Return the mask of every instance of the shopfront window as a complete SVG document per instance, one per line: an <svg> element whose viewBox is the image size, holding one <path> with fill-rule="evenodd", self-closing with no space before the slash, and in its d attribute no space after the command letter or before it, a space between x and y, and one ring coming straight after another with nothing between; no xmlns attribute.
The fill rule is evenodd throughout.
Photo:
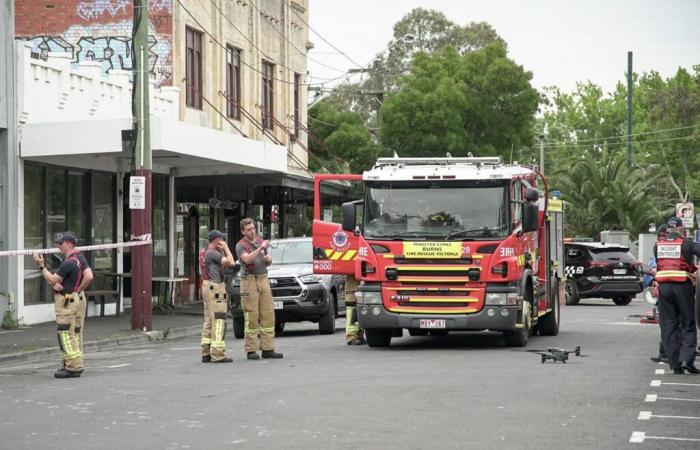
<svg viewBox="0 0 700 450"><path fill-rule="evenodd" d="M42 167L26 165L24 175L24 248L29 249L44 248L45 224L44 171ZM43 280L41 274L31 256L24 256L24 292L25 304L32 304L45 302L48 286Z"/></svg>
<svg viewBox="0 0 700 450"><path fill-rule="evenodd" d="M169 259L168 244L169 221L168 194L168 185L169 179L167 175L152 174L152 191L153 213L152 233L153 243L153 276L168 276Z"/></svg>
<svg viewBox="0 0 700 450"><path fill-rule="evenodd" d="M115 204L115 186L116 180L114 175L97 173L93 173L92 178L93 205L92 212L93 245L107 244L115 242L115 227L116 223ZM116 272L116 252L111 250L92 251L92 265L95 276L93 286L97 289L114 289L115 279L107 274Z"/></svg>

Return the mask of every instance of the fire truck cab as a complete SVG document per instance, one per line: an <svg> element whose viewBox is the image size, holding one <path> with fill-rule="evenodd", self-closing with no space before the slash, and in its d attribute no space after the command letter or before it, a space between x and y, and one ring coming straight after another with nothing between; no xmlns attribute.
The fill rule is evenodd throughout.
<svg viewBox="0 0 700 450"><path fill-rule="evenodd" d="M406 328L411 335L443 335L451 331L486 330L502 332L507 346L523 347L531 334L557 335L559 328L563 248L562 240L563 216L560 200L548 199L545 177L532 167L516 164L502 164L499 158L380 158L374 167L361 176L365 198L342 204L342 224L322 221L317 201L313 225L314 269L315 273L346 273L361 282L356 293L359 325L364 329L370 347L385 347ZM317 199L321 182L332 180L358 180L360 175L316 175Z"/></svg>

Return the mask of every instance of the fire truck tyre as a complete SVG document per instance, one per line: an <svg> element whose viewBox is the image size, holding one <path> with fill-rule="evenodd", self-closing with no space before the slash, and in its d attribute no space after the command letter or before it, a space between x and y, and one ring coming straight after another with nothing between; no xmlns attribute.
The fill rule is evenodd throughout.
<svg viewBox="0 0 700 450"><path fill-rule="evenodd" d="M538 325L539 334L542 336L555 336L559 333L560 313L559 282L556 278L552 284L552 310L541 318Z"/></svg>
<svg viewBox="0 0 700 450"><path fill-rule="evenodd" d="M285 327L285 323L283 322L276 322L275 325L275 335L278 336L282 335L283 332Z"/></svg>
<svg viewBox="0 0 700 450"><path fill-rule="evenodd" d="M408 331L410 336L427 336L428 334L428 330L420 329L409 329Z"/></svg>
<svg viewBox="0 0 700 450"><path fill-rule="evenodd" d="M629 304L632 300L632 296L628 295L625 295L621 296L617 296L613 298L614 303L619 306L625 306Z"/></svg>
<svg viewBox="0 0 700 450"><path fill-rule="evenodd" d="M580 302L580 297L578 291L575 280L571 279L567 279L565 282L565 301L566 305L576 305Z"/></svg>
<svg viewBox="0 0 700 450"><path fill-rule="evenodd" d="M389 347L392 337L392 329L366 329L365 331L368 345L373 348L380 347Z"/></svg>
<svg viewBox="0 0 700 450"><path fill-rule="evenodd" d="M335 303L332 297L331 299L327 311L324 315L319 318L319 332L324 335L331 334L335 334Z"/></svg>
<svg viewBox="0 0 700 450"><path fill-rule="evenodd" d="M512 330L504 331L503 336L506 346L513 347L525 347L527 344L532 322L531 315L531 309L529 301L523 302L522 319L521 318L522 326L523 327Z"/></svg>
<svg viewBox="0 0 700 450"><path fill-rule="evenodd" d="M243 339L244 337L244 321L243 317L239 318L234 317L233 320L233 326L234 334L235 338L239 339Z"/></svg>

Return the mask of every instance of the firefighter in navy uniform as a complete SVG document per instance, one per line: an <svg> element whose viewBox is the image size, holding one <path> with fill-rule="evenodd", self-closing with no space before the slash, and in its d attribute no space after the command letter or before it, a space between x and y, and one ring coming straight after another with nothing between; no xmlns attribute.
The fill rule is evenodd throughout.
<svg viewBox="0 0 700 450"><path fill-rule="evenodd" d="M235 261L226 242L223 240L224 234L217 230L211 230L208 234L209 245L199 253L199 267L203 279L201 293L204 305L204 320L201 341L203 363L231 363L233 359L225 356L225 342L227 309L228 305L226 287L224 280L223 267L233 267Z"/></svg>
<svg viewBox="0 0 700 450"><path fill-rule="evenodd" d="M655 279L659 286L658 307L663 346L666 352L670 368L677 374L681 374L685 372L694 373L700 373L694 365L697 335L694 306L695 289L694 284L696 266L693 263L693 256L700 256L700 244L696 244L692 238L682 238L682 223L681 219L674 217L667 222L668 233L665 239L658 241L653 249L657 264Z"/></svg>
<svg viewBox="0 0 700 450"><path fill-rule="evenodd" d="M34 254L34 259L41 269L42 276L54 291L55 310L59 347L61 351L63 367L53 374L57 378L67 378L80 377L84 369L83 354L75 330L79 327L80 309L79 290L82 284L83 267L75 247L77 243L77 237L71 231L57 234L55 241L65 258L55 273L51 273L46 267L43 256L39 254Z"/></svg>

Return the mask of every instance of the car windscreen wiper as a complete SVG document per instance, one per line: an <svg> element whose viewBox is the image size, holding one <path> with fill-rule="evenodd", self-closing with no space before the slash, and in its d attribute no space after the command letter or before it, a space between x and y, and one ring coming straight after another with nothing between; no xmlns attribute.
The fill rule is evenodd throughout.
<svg viewBox="0 0 700 450"><path fill-rule="evenodd" d="M402 232L395 233L391 235L377 237L375 238L380 238L392 240L400 240L408 238L411 238L419 240L436 239L445 240L445 234L430 234L423 231L404 231Z"/></svg>
<svg viewBox="0 0 700 450"><path fill-rule="evenodd" d="M480 233L472 237L478 238L479 237L499 237L494 235L494 233L503 229L503 226L498 226L496 227L484 227L473 229L459 230L452 233L447 236L447 239L450 239L458 237L466 237L472 234Z"/></svg>

